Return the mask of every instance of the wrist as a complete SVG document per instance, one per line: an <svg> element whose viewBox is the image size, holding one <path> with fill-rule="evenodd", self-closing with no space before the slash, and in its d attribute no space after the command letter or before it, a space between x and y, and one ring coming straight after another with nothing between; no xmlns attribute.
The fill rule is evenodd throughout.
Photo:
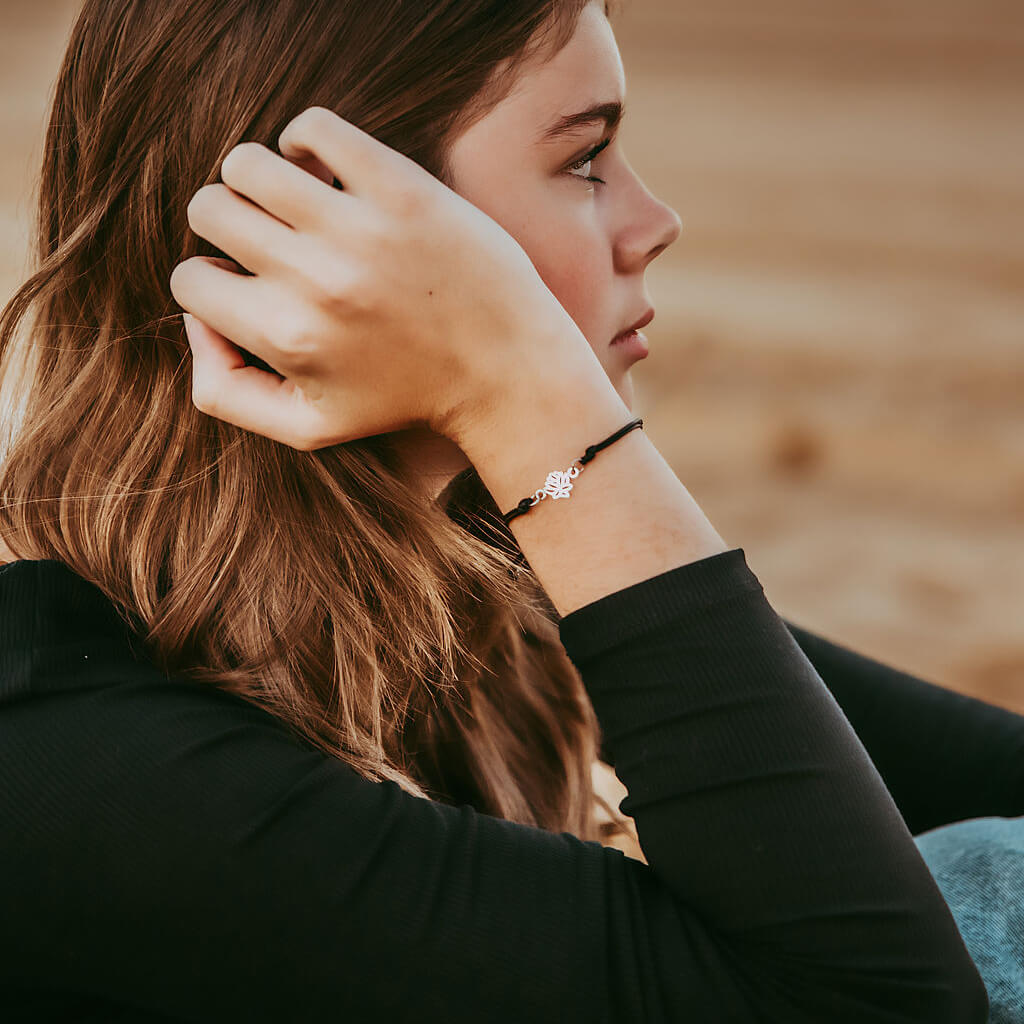
<svg viewBox="0 0 1024 1024"><path fill-rule="evenodd" d="M635 418L588 346L585 358L552 359L541 374L520 373L495 392L469 418L455 440L477 472L503 514L525 497L544 485L547 474L555 470L566 471L586 450Z"/></svg>

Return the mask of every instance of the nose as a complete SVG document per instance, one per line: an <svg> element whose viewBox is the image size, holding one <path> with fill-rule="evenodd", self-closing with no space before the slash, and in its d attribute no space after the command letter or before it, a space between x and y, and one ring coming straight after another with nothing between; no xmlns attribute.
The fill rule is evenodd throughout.
<svg viewBox="0 0 1024 1024"><path fill-rule="evenodd" d="M652 194L634 173L635 193L625 212L625 226L619 234L619 243L616 247L620 272L627 273L645 269L650 262L663 252L679 238L683 225L678 213L669 205Z"/></svg>
<svg viewBox="0 0 1024 1024"><path fill-rule="evenodd" d="M678 239L682 231L683 223L677 211L666 203L659 201L664 208L668 219L668 224L666 228L666 241L664 241L658 251L668 247Z"/></svg>
<svg viewBox="0 0 1024 1024"><path fill-rule="evenodd" d="M660 240L653 245L648 254L646 262L648 263L670 246L679 238L682 230L682 221L679 215L673 208L663 201L655 199L660 215Z"/></svg>

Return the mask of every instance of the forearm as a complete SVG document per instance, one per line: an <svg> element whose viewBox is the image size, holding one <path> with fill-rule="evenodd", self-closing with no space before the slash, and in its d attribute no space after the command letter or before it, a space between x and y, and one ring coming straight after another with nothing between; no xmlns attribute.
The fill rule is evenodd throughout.
<svg viewBox="0 0 1024 1024"><path fill-rule="evenodd" d="M863 965L895 963L903 949L914 948L923 1018L943 1002L947 1020L983 1019L984 989L947 909L886 788L846 720L760 590L643 432L634 430L598 454L579 477L568 501L546 500L510 522L518 543L560 615L562 640L586 682L618 775L629 794L620 809L633 817L649 867L682 899L749 953L773 948L768 969L777 977L796 969L807 1006L820 1005L848 985L867 1006L908 1006L918 996L894 993L888 965L874 975ZM551 469L565 470L584 450L633 418L610 384L602 388L587 365L549 376L562 387L543 386L526 397L513 386L461 444L502 512L538 488ZM843 920L841 944L824 950L821 920ZM814 977L823 954L846 961L830 978ZM645 607L635 612L629 588L644 581ZM732 588L724 592L717 574L724 563L735 569Z"/></svg>
<svg viewBox="0 0 1024 1024"><path fill-rule="evenodd" d="M1010 710L920 679L787 622L787 627L835 697L882 776L911 832L916 834L957 821L990 816L1016 817L1024 814L1024 717Z"/></svg>
<svg viewBox="0 0 1024 1024"><path fill-rule="evenodd" d="M546 499L510 523L515 538L558 613L563 616L599 598L669 570L727 550L726 544L645 433L635 429L596 455L580 473L567 500ZM599 442L634 418L596 360L587 358L545 373L549 386L511 387L467 428L458 441L503 513L524 497L542 487L549 471L566 469L589 445Z"/></svg>

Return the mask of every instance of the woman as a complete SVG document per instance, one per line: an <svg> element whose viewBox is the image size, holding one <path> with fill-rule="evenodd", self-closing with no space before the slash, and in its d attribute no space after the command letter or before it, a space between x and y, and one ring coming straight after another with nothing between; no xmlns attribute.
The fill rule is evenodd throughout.
<svg viewBox="0 0 1024 1024"><path fill-rule="evenodd" d="M1007 751L1021 732L1017 716L920 684L803 633L848 700L841 709L744 562L713 528L632 419L629 371L643 341L611 339L647 317L643 270L679 233L679 219L634 176L612 135L625 84L605 9L596 3L459 0L419 3L87 0L58 79L41 183L38 272L16 293L0 323L6 393L21 415L7 437L1 530L14 560L0 571L4 847L0 854L8 926L0 971L9 1018L159 1020L568 1020L984 1021L986 988L909 830L1004 810L1020 790L986 788L988 764L969 760L963 784L935 794L918 786L922 758L938 773L949 749L903 763L863 690L868 679L922 710L922 733L966 709L985 723L986 751ZM598 752L616 769L648 864L600 844L592 775ZM550 469L571 499L524 502ZM571 127L556 121L598 103L603 109ZM175 301L200 317L183 332ZM871 761L892 755L885 782Z"/></svg>

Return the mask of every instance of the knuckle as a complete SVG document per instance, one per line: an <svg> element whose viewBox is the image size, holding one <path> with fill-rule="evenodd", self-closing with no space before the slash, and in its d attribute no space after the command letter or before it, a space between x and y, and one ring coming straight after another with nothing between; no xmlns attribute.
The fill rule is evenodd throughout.
<svg viewBox="0 0 1024 1024"><path fill-rule="evenodd" d="M307 279L319 302L330 309L343 308L347 306L350 300L349 288L345 279L338 267L325 261L318 261L307 269Z"/></svg>
<svg viewBox="0 0 1024 1024"><path fill-rule="evenodd" d="M196 224L209 214L218 202L223 190L226 186L214 183L202 186L191 198L186 208L188 223L194 228Z"/></svg>
<svg viewBox="0 0 1024 1024"><path fill-rule="evenodd" d="M325 125L334 120L335 116L331 110L322 105L314 105L304 110L303 115L311 128L316 129L324 127Z"/></svg>
<svg viewBox="0 0 1024 1024"><path fill-rule="evenodd" d="M320 303L326 314L329 322L338 326L350 326L373 316L379 312L371 281L362 282L359 274L346 275L336 274L331 279L324 282L320 298Z"/></svg>
<svg viewBox="0 0 1024 1024"><path fill-rule="evenodd" d="M254 140L247 140L237 144L232 151L237 158L256 160L262 160L268 151L267 147L263 144Z"/></svg>
<svg viewBox="0 0 1024 1024"><path fill-rule="evenodd" d="M225 157L221 164L221 178L226 180L225 174L229 177L242 168L254 165L257 161L262 160L265 147L254 141L245 141L234 146Z"/></svg>
<svg viewBox="0 0 1024 1024"><path fill-rule="evenodd" d="M193 405L200 411L210 415L214 415L214 395L211 389L197 375L193 377L191 393Z"/></svg>
<svg viewBox="0 0 1024 1024"><path fill-rule="evenodd" d="M170 291L175 300L185 306L186 292L188 285L188 280L198 262L196 257L191 257L179 263L173 268L169 280Z"/></svg>
<svg viewBox="0 0 1024 1024"><path fill-rule="evenodd" d="M346 253L340 253L325 245L308 254L306 259L297 257L288 261L315 309L331 311L343 310L349 306L356 291L357 279L361 274L352 267L353 260Z"/></svg>
<svg viewBox="0 0 1024 1024"><path fill-rule="evenodd" d="M266 326L270 329L264 330L262 341L266 351L276 350L282 354L289 370L296 373L302 373L308 371L313 362L317 348L316 337L312 324L298 317L293 313L286 314L282 312Z"/></svg>
<svg viewBox="0 0 1024 1024"><path fill-rule="evenodd" d="M302 326L293 324L282 337L281 346L286 356L289 370L293 373L299 375L308 375L313 369L315 365L317 348L315 339L311 332Z"/></svg>
<svg viewBox="0 0 1024 1024"><path fill-rule="evenodd" d="M295 133L301 137L316 133L323 130L329 118L333 116L330 110L322 106L316 105L305 109L293 119L288 130L289 134Z"/></svg>
<svg viewBox="0 0 1024 1024"><path fill-rule="evenodd" d="M181 302L182 295L181 290L182 276L184 272L182 268L186 263L178 263L172 270L168 280L170 292L176 301Z"/></svg>

